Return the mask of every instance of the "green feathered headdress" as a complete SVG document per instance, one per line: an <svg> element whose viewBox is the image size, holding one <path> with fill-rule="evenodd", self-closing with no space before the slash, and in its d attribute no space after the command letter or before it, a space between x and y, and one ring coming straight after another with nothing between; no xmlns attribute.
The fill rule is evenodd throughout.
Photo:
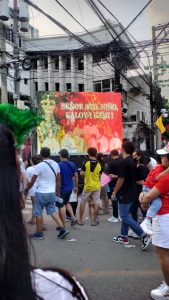
<svg viewBox="0 0 169 300"><path fill-rule="evenodd" d="M31 129L36 127L40 124L43 119L41 116L37 115L37 112L33 110L25 110L19 109L16 107L10 104L6 103L2 103L1 105L0 103L0 124L3 124L7 126L12 132L15 138L16 142L16 148L20 148L20 147L24 142L26 136Z"/></svg>

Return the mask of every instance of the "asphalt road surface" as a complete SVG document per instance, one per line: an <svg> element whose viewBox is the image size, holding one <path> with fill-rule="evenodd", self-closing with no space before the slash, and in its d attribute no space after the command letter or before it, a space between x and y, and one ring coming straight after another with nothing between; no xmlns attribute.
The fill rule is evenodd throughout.
<svg viewBox="0 0 169 300"><path fill-rule="evenodd" d="M140 250L141 242L138 240L130 239L130 244L135 246L128 249L123 245L112 242L112 237L118 235L120 227L120 223L110 223L106 220L111 215L101 215L99 218L100 224L94 227L90 226L90 220L85 220L84 226L77 225L70 229L70 233L63 241L57 238L56 226L53 220L49 217L45 216L45 222L48 229L45 233L45 240L33 241L35 252L35 262L38 267L59 267L64 268L72 272L80 281L83 284L92 300L137 300L150 299L150 293L151 289L156 288L163 279L160 269L158 260L156 256L154 247L151 244L148 249L144 252ZM36 227L29 225L27 230L32 233ZM70 227L69 222L67 227Z"/></svg>

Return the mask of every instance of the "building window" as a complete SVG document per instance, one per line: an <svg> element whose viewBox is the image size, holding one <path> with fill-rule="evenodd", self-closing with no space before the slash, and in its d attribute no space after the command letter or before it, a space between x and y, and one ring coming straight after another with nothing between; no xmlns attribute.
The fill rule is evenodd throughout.
<svg viewBox="0 0 169 300"><path fill-rule="evenodd" d="M55 83L55 91L60 91L60 84L59 83Z"/></svg>
<svg viewBox="0 0 169 300"><path fill-rule="evenodd" d="M94 82L94 91L97 92L101 92L101 81L98 81Z"/></svg>
<svg viewBox="0 0 169 300"><path fill-rule="evenodd" d="M80 57L78 60L78 70L84 70L84 62L83 57Z"/></svg>
<svg viewBox="0 0 169 300"><path fill-rule="evenodd" d="M55 57L57 58L54 58L54 68L57 70L59 70L59 57Z"/></svg>
<svg viewBox="0 0 169 300"><path fill-rule="evenodd" d="M78 84L78 88L79 92L84 92L84 84Z"/></svg>
<svg viewBox="0 0 169 300"><path fill-rule="evenodd" d="M112 81L112 91L115 91L115 86L116 88L115 81L114 79L110 80Z"/></svg>
<svg viewBox="0 0 169 300"><path fill-rule="evenodd" d="M102 91L105 92L111 91L110 90L110 79L105 79L107 80L103 80L102 83Z"/></svg>
<svg viewBox="0 0 169 300"><path fill-rule="evenodd" d="M45 91L49 91L49 86L48 82L45 82Z"/></svg>
<svg viewBox="0 0 169 300"><path fill-rule="evenodd" d="M71 83L66 83L66 91L70 92L71 90Z"/></svg>
<svg viewBox="0 0 169 300"><path fill-rule="evenodd" d="M131 115L130 118L131 122L136 122L136 115Z"/></svg>
<svg viewBox="0 0 169 300"><path fill-rule="evenodd" d="M26 78L24 78L24 84L27 85L28 83L28 79Z"/></svg>
<svg viewBox="0 0 169 300"><path fill-rule="evenodd" d="M9 42L10 40L10 30L6 28L5 31L5 37Z"/></svg>
<svg viewBox="0 0 169 300"><path fill-rule="evenodd" d="M37 68L37 59L33 60L33 69L36 70Z"/></svg>
<svg viewBox="0 0 169 300"><path fill-rule="evenodd" d="M43 63L44 69L48 69L48 58L46 56L43 61Z"/></svg>
<svg viewBox="0 0 169 300"><path fill-rule="evenodd" d="M65 59L65 70L71 70L71 63L70 56L66 56Z"/></svg>
<svg viewBox="0 0 169 300"><path fill-rule="evenodd" d="M14 39L14 37L13 30L9 29L10 28L5 28L5 39L13 43Z"/></svg>
<svg viewBox="0 0 169 300"><path fill-rule="evenodd" d="M145 122L145 115L143 111L142 114L142 121Z"/></svg>
<svg viewBox="0 0 169 300"><path fill-rule="evenodd" d="M96 55L93 55L93 64L95 64L96 62L96 64L100 62L101 62L101 58L100 54L97 53Z"/></svg>
<svg viewBox="0 0 169 300"><path fill-rule="evenodd" d="M20 36L19 38L19 46L21 49L22 45L22 40Z"/></svg>
<svg viewBox="0 0 169 300"><path fill-rule="evenodd" d="M102 62L103 60L107 60L108 59L110 55L105 52L102 52L101 57Z"/></svg>
<svg viewBox="0 0 169 300"><path fill-rule="evenodd" d="M39 91L38 90L38 82L34 82L35 88L35 92Z"/></svg>

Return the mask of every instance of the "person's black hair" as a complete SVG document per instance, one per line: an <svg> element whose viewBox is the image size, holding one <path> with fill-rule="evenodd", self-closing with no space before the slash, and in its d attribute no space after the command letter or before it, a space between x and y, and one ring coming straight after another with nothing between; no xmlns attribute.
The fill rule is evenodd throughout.
<svg viewBox="0 0 169 300"><path fill-rule="evenodd" d="M31 271L36 272L36 268L30 267L29 254L27 240L27 235L22 216L20 203L19 182L19 173L20 175L19 166L20 166L19 161L16 160L15 143L13 136L10 130L4 126L0 124L0 198L0 299L5 300L44 300L43 298L39 297L33 289L35 287L36 290L35 282L32 286L31 275ZM58 269L52 270L57 272L67 280L72 286L72 292L61 285L53 283L68 291L79 300L85 300L85 298L74 278L68 272ZM46 279L50 281L47 277Z"/></svg>
<svg viewBox="0 0 169 300"><path fill-rule="evenodd" d="M140 164L147 165L146 157L145 156L144 151L141 150L137 150L135 151L138 156L140 156L139 161Z"/></svg>
<svg viewBox="0 0 169 300"><path fill-rule="evenodd" d="M110 155L117 156L119 156L119 152L118 151L114 149L115 150L111 150Z"/></svg>
<svg viewBox="0 0 169 300"><path fill-rule="evenodd" d="M50 152L50 148L46 147L42 147L40 153L40 155L44 158L49 158L51 154Z"/></svg>
<svg viewBox="0 0 169 300"><path fill-rule="evenodd" d="M41 162L41 157L38 155L34 155L34 157L33 155L31 159L33 163L35 165L36 165Z"/></svg>
<svg viewBox="0 0 169 300"><path fill-rule="evenodd" d="M99 152L100 153L97 153L96 157L99 162L102 162L104 158L104 157L103 153Z"/></svg>
<svg viewBox="0 0 169 300"><path fill-rule="evenodd" d="M26 169L31 166L30 159L27 158L23 160L24 165L27 160L28 165L27 163L27 165L26 167L25 165Z"/></svg>
<svg viewBox="0 0 169 300"><path fill-rule="evenodd" d="M96 157L97 153L97 149L92 147L90 147L90 149L89 147L87 151L88 155L89 155L93 157Z"/></svg>
<svg viewBox="0 0 169 300"><path fill-rule="evenodd" d="M155 159L159 165L160 163L161 165L161 155L156 154Z"/></svg>
<svg viewBox="0 0 169 300"><path fill-rule="evenodd" d="M37 299L35 293L32 288L29 261L27 239L20 206L19 180L16 159L14 140L11 132L7 128L0 124L0 299L6 300L11 299L16 299L33 300Z"/></svg>
<svg viewBox="0 0 169 300"><path fill-rule="evenodd" d="M102 168L103 170L105 165L104 157L103 153L99 152L100 153L97 153L96 157Z"/></svg>
<svg viewBox="0 0 169 300"><path fill-rule="evenodd" d="M122 150L123 148L126 153L127 154L132 155L135 149L135 147L133 143L129 141L125 141L127 142L122 143Z"/></svg>
<svg viewBox="0 0 169 300"><path fill-rule="evenodd" d="M68 158L69 157L69 153L67 149L61 149L59 153L62 158Z"/></svg>

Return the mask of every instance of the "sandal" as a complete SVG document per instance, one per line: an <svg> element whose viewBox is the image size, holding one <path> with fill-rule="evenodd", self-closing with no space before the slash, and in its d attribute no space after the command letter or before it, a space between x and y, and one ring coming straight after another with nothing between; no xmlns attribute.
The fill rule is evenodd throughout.
<svg viewBox="0 0 169 300"><path fill-rule="evenodd" d="M96 226L100 223L97 221L96 223L92 223L91 226Z"/></svg>
<svg viewBox="0 0 169 300"><path fill-rule="evenodd" d="M85 224L81 222L77 222L77 224L81 226Z"/></svg>

